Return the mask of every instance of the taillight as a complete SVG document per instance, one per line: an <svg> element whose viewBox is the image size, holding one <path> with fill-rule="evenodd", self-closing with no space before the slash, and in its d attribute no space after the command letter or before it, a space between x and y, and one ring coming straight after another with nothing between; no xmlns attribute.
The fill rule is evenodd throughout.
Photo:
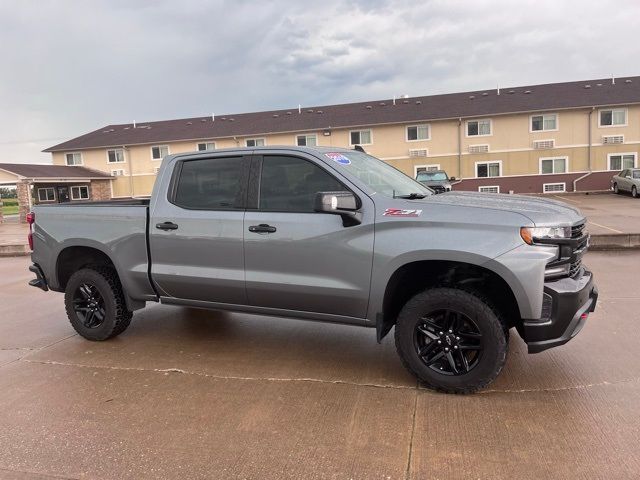
<svg viewBox="0 0 640 480"><path fill-rule="evenodd" d="M26 220L29 225L28 241L29 247L32 251L33 249L33 236L32 227L35 222L35 213L33 212L29 212L26 216Z"/></svg>

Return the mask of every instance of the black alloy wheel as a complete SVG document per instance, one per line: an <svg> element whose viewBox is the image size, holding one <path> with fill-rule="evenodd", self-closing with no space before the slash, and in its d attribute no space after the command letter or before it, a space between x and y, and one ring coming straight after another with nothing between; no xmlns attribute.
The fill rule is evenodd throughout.
<svg viewBox="0 0 640 480"><path fill-rule="evenodd" d="M76 288L73 297L73 308L78 318L86 328L94 329L102 325L106 317L105 302L102 296L96 286L88 283L83 283Z"/></svg>
<svg viewBox="0 0 640 480"><path fill-rule="evenodd" d="M479 328L473 320L463 313L449 309L440 309L432 312L422 317L415 327L414 336L414 343L417 355L424 364L432 370L443 375L456 376L468 373L478 364L482 356L483 350L482 335Z"/></svg>

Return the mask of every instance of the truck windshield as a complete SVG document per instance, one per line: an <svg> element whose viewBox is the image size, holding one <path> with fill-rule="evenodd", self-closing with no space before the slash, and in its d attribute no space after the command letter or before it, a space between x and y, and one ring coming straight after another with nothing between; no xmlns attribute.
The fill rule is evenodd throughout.
<svg viewBox="0 0 640 480"><path fill-rule="evenodd" d="M633 178L636 179L640 179L640 170L638 171L633 171Z"/></svg>
<svg viewBox="0 0 640 480"><path fill-rule="evenodd" d="M445 172L426 171L418 173L417 180L420 181L447 181L448 177Z"/></svg>
<svg viewBox="0 0 640 480"><path fill-rule="evenodd" d="M324 153L326 157L333 161L363 182L376 192L389 197L394 197L410 196L414 194L411 198L418 198L432 194L431 190L416 181L390 165L372 156L362 152L356 151L341 151L334 153Z"/></svg>

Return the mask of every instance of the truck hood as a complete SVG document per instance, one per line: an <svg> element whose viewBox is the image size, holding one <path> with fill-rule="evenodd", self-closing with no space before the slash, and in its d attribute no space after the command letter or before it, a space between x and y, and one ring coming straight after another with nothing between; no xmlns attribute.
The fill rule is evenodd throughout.
<svg viewBox="0 0 640 480"><path fill-rule="evenodd" d="M577 208L560 201L544 198L515 195L468 192L457 192L453 191L438 195L432 195L416 201L412 201L413 206L417 203L449 205L453 206L506 211L520 214L528 218L537 226L546 226L553 225L568 226L585 221L584 215Z"/></svg>

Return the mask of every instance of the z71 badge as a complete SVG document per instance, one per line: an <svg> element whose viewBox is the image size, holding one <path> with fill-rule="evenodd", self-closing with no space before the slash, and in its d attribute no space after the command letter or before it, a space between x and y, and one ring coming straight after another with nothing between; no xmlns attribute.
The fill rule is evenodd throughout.
<svg viewBox="0 0 640 480"><path fill-rule="evenodd" d="M421 216L422 210L409 209L399 209L389 208L384 211L383 216L391 216L412 217L416 217Z"/></svg>

